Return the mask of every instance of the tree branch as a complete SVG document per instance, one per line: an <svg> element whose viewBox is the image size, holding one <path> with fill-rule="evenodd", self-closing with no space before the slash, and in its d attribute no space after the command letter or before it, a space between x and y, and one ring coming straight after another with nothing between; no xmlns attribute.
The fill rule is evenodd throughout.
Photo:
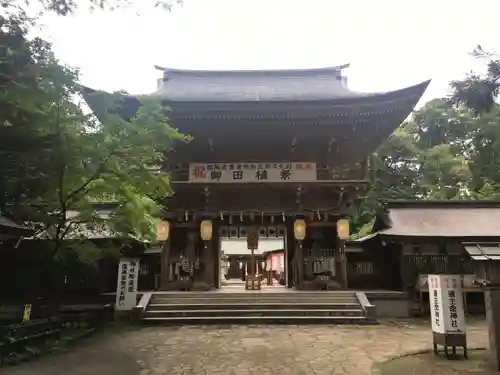
<svg viewBox="0 0 500 375"><path fill-rule="evenodd" d="M67 195L66 200L67 203L69 203L78 195L84 192L87 187L94 181L105 171L105 167L110 158L114 155L114 152L111 152L101 163L94 173L79 187L77 188Z"/></svg>

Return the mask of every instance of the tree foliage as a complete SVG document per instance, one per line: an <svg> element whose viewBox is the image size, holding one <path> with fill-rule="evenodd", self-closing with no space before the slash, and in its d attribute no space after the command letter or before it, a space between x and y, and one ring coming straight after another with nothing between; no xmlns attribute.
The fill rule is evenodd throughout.
<svg viewBox="0 0 500 375"><path fill-rule="evenodd" d="M65 238L84 239L92 232L100 233L110 231L117 236L129 238L151 239L154 229L151 221L160 214L162 200L171 193L168 176L160 171L166 156L176 142L187 140L175 129L170 127L163 106L151 99L143 98L138 111L132 118L125 119L117 114L116 105L120 105L121 93L111 97L95 93L92 101L101 105L96 110L99 120L85 111L81 101L82 89L78 82L78 72L59 63L55 58L49 44L38 38L28 39L28 20L19 14L2 20L0 39L2 51L0 71L0 171L2 178L0 185L0 210L38 225L39 232L52 239L57 251ZM112 202L105 215L96 209L96 202Z"/></svg>
<svg viewBox="0 0 500 375"><path fill-rule="evenodd" d="M24 11L33 6L41 7L42 11L47 11L64 16L74 13L78 10L83 9L98 10L96 9L107 10L113 10L127 8L140 5L145 8L144 3L152 8L156 8L164 10L170 10L176 4L181 4L183 0L96 0L0 0L1 7L5 9Z"/></svg>
<svg viewBox="0 0 500 375"><path fill-rule="evenodd" d="M358 206L352 216L354 230L358 236L367 234L371 228L370 222L383 201L400 199L453 200L500 200L500 110L500 106L496 101L500 87L500 61L494 59L494 55L488 55L487 71L486 75L470 74L462 80L451 83L454 93L453 97L433 100L417 111L387 140L374 156L374 187L367 199ZM475 51L476 56L484 57L487 55L481 48Z"/></svg>

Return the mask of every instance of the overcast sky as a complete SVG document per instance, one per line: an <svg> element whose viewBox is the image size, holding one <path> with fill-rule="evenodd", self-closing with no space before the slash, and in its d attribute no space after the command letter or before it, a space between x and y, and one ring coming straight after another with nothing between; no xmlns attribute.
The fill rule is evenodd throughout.
<svg viewBox="0 0 500 375"><path fill-rule="evenodd" d="M66 18L51 16L44 19L45 33L54 44L54 49L61 60L81 69L83 83L92 87L107 90L123 89L134 94L152 92L161 73L154 69L155 64L173 68L214 69L311 68L333 66L349 62L352 66L346 71L351 89L366 91L385 91L401 88L430 78L434 80L423 99L446 95L448 81L461 77L474 66L468 53L479 43L485 47L500 50L500 0L421 0L415 1L375 0L185 0L183 5L174 7L170 13L144 6L126 11L89 13L85 12ZM146 0L135 0L141 4L152 4Z"/></svg>

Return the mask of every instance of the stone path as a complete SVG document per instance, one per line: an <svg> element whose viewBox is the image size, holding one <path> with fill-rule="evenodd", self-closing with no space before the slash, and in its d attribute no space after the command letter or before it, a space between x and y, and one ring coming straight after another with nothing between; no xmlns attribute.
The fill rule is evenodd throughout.
<svg viewBox="0 0 500 375"><path fill-rule="evenodd" d="M494 372L489 361L489 354L486 350L476 351L473 350L468 353L468 359L464 359L462 355L458 355L452 360L445 360L442 355L438 357L431 353L422 354L402 357L381 364L377 364L374 373L377 375L473 375L488 375L499 374Z"/></svg>
<svg viewBox="0 0 500 375"><path fill-rule="evenodd" d="M2 369L2 375L56 375L60 374L85 375L227 375L265 375L270 374L289 375L331 375L335 374L364 375L370 374L372 365L376 362L387 360L400 353L431 348L430 328L426 325L417 323L396 324L388 322L377 326L266 326L192 327L149 327L101 335L87 341L65 353L44 357L36 361L16 367ZM469 324L468 340L471 347L487 346L487 332L484 322Z"/></svg>

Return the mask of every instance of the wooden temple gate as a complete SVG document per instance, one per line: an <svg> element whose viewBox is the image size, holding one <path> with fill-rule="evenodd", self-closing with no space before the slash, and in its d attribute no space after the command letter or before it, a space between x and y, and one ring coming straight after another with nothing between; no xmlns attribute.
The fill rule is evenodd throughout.
<svg viewBox="0 0 500 375"><path fill-rule="evenodd" d="M170 108L170 122L181 131L194 137L190 143L175 145L164 168L170 175L175 194L165 201L164 220L169 222L170 234L162 248L160 282L162 290L206 290L220 286L220 247L221 229L231 231L234 226L255 226L270 229L279 225L285 228L286 287L304 289L347 288L345 245L345 220L354 201L363 197L370 185L369 157L409 114L427 87L428 82L392 92L366 95L349 91L342 71L347 65L322 69L241 71L194 71L160 68L164 75L155 94ZM140 104L136 97L126 96L124 103L126 113L134 113ZM338 224L344 233L339 237Z"/></svg>

